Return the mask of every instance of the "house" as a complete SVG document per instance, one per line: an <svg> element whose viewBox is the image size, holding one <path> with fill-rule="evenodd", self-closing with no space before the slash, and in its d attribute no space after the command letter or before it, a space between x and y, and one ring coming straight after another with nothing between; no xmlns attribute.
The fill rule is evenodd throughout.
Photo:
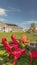
<svg viewBox="0 0 37 65"><path fill-rule="evenodd" d="M1 22L0 23L0 32L22 32L23 30L23 28L17 25L13 24L9 24Z"/></svg>
<svg viewBox="0 0 37 65"><path fill-rule="evenodd" d="M35 29L37 32L37 27Z"/></svg>

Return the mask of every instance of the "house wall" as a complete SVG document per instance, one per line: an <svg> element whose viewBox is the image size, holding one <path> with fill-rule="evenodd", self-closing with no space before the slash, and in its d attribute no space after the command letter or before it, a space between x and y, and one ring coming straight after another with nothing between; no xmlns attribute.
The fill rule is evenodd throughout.
<svg viewBox="0 0 37 65"><path fill-rule="evenodd" d="M34 30L37 30L37 26L36 29Z"/></svg>
<svg viewBox="0 0 37 65"><path fill-rule="evenodd" d="M18 26L14 26L3 23L0 23L0 32L22 32L24 30L22 28Z"/></svg>

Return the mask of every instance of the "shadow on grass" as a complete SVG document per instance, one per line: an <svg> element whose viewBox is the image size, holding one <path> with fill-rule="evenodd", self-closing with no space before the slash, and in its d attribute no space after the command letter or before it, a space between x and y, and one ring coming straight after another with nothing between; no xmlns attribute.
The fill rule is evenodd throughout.
<svg viewBox="0 0 37 65"><path fill-rule="evenodd" d="M26 56L22 55L17 61L16 65L30 65L29 62L29 58L26 54ZM11 63L11 65L12 65L13 57L10 58L9 62L5 62L8 60L8 54L5 55L1 54L3 55L0 54L1 59L2 58L1 62L6 65L7 65L7 63ZM8 64L8 65L9 65L10 64Z"/></svg>
<svg viewBox="0 0 37 65"><path fill-rule="evenodd" d="M0 53L0 58L1 56L0 60L1 64L0 65L2 64L2 65L6 64L5 65L13 64L12 63L13 58L12 56L8 62L8 54L2 55ZM9 64L7 64L7 63L8 63Z"/></svg>
<svg viewBox="0 0 37 65"><path fill-rule="evenodd" d="M3 44L1 42L0 45L0 50L4 50Z"/></svg>
<svg viewBox="0 0 37 65"><path fill-rule="evenodd" d="M2 61L0 59L0 65L3 65Z"/></svg>

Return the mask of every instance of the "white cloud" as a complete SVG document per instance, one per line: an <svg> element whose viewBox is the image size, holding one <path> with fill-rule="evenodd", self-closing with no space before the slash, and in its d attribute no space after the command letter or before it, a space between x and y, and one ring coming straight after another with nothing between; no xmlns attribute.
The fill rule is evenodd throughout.
<svg viewBox="0 0 37 65"><path fill-rule="evenodd" d="M8 10L1 8L0 9L0 16L7 16L7 15L6 11Z"/></svg>
<svg viewBox="0 0 37 65"><path fill-rule="evenodd" d="M9 11L14 12L21 12L21 9L10 7L8 7Z"/></svg>
<svg viewBox="0 0 37 65"><path fill-rule="evenodd" d="M36 23L37 25L37 21L25 21L21 24L27 24Z"/></svg>

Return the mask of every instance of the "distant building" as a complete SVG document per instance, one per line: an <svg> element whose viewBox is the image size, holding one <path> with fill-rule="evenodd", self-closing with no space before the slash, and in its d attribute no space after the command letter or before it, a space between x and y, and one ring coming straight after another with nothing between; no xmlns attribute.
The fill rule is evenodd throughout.
<svg viewBox="0 0 37 65"><path fill-rule="evenodd" d="M0 32L22 32L23 30L23 28L17 25L13 24L9 24L0 22Z"/></svg>
<svg viewBox="0 0 37 65"><path fill-rule="evenodd" d="M37 32L37 27L35 29Z"/></svg>

